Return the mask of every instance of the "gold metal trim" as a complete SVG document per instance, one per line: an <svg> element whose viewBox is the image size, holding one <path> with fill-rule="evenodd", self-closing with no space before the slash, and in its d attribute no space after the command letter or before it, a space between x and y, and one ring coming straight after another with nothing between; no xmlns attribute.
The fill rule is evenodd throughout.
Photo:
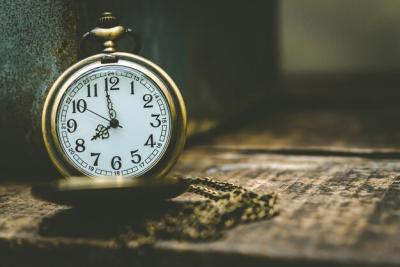
<svg viewBox="0 0 400 267"><path fill-rule="evenodd" d="M65 177L86 175L77 169L63 152L60 142L57 136L56 113L61 100L65 92L74 80L84 73L100 66L115 65L133 67L152 79L158 85L168 102L171 114L171 137L167 148L164 154L157 164L144 174L140 176L125 176L122 178L128 182L130 178L135 178L139 177L149 179L162 178L166 176L176 162L183 149L186 137L187 114L183 98L177 86L167 73L154 63L142 57L127 53L117 52L110 55L118 57L118 63L101 63L101 59L109 54L98 54L87 58L78 62L66 70L54 83L49 91L44 104L42 116L42 131L44 144L52 162L60 173Z"/></svg>
<svg viewBox="0 0 400 267"><path fill-rule="evenodd" d="M132 179L124 180L116 178L112 179L109 177L98 177L95 179L88 177L69 177L67 178L35 185L31 189L33 195L43 200L58 203L64 205L70 205L78 207L94 208L99 207L103 212L105 208L115 209L115 206L125 206L131 208L142 207L145 202L147 207L154 204L159 205L162 200L175 197L181 194L187 190L189 185L188 181L174 177L166 177L163 179Z"/></svg>

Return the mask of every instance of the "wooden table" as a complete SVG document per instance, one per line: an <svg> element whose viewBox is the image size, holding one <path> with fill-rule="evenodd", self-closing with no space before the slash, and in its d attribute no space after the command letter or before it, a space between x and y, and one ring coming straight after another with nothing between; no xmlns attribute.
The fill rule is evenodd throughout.
<svg viewBox="0 0 400 267"><path fill-rule="evenodd" d="M292 112L273 114L243 128L220 135L203 138L203 142L189 145L174 172L186 175L210 176L237 184L259 193L278 192L280 215L271 219L238 226L223 233L222 238L209 242L187 242L176 240L158 240L153 247L143 249L132 239L122 247L115 244L115 239L124 223L120 218L109 218L107 212L98 217L86 220L76 215L70 208L41 201L33 198L28 184L7 183L0 186L0 266L18 266L22 264L33 266L235 266L272 266L400 266L400 128L395 111ZM40 230L44 222L56 224L51 234L43 235ZM196 197L186 194L175 201L185 201ZM56 228L62 218L62 227Z"/></svg>

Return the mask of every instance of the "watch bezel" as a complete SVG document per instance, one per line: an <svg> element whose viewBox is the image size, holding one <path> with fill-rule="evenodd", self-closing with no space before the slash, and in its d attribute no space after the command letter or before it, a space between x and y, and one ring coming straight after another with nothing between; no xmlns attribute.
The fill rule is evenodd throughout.
<svg viewBox="0 0 400 267"><path fill-rule="evenodd" d="M118 59L118 62L123 61L132 62L138 70L155 82L164 95L169 107L171 115L171 133L169 143L162 157L153 167L143 174L140 175L124 176L122 180L129 180L129 178L163 178L169 172L176 162L183 149L186 137L187 114L183 98L177 86L167 73L154 63L142 57L128 53L118 52L110 54L102 53L84 59L73 65L61 74L51 87L48 93L44 104L42 116L42 131L44 144L52 162L60 173L65 177L74 176L82 176L94 177L88 175L77 168L65 154L61 146L57 133L57 111L64 94L68 88L73 83L67 81L74 81L84 73L93 69L109 65L114 65L132 67L119 63L107 61L103 63L101 59L113 57Z"/></svg>

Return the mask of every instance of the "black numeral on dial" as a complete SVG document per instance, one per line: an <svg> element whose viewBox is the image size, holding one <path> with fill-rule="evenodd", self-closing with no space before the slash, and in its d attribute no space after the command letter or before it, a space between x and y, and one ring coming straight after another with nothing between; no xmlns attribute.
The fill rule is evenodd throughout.
<svg viewBox="0 0 400 267"><path fill-rule="evenodd" d="M98 166L99 156L100 158L101 153L91 153L91 155L90 153L91 157L95 157L95 159L93 165L94 166Z"/></svg>
<svg viewBox="0 0 400 267"><path fill-rule="evenodd" d="M132 163L136 164L140 163L142 158L141 159L141 155L137 153L140 150L136 149L138 150L131 151L131 155L132 159L131 158Z"/></svg>
<svg viewBox="0 0 400 267"><path fill-rule="evenodd" d="M118 156L114 156L111 161L111 166L114 170L118 170L121 169L122 165L121 161L121 157Z"/></svg>
<svg viewBox="0 0 400 267"><path fill-rule="evenodd" d="M145 100L144 108L152 108L153 106L154 105L150 104L152 102L153 98L154 97L150 94L145 94L143 97L144 102Z"/></svg>
<svg viewBox="0 0 400 267"><path fill-rule="evenodd" d="M85 100L83 99L81 99L77 101L75 100L72 101L73 110L72 113L76 113L77 111L81 113L85 112L87 108L87 104Z"/></svg>
<svg viewBox="0 0 400 267"><path fill-rule="evenodd" d="M87 97L97 97L98 95L97 84L94 84L93 88L92 89L90 84L88 84L87 87Z"/></svg>
<svg viewBox="0 0 400 267"><path fill-rule="evenodd" d="M151 146L153 148L156 144L153 139L153 134L150 134L150 135L147 140L145 144L143 145L147 146Z"/></svg>
<svg viewBox="0 0 400 267"><path fill-rule="evenodd" d="M161 120L159 119L160 115L161 114L152 114L151 117L155 118L155 124L154 122L150 122L150 124L151 126L156 128L160 126L161 124Z"/></svg>
<svg viewBox="0 0 400 267"><path fill-rule="evenodd" d="M69 119L67 122L67 131L70 133L72 133L76 131L77 127L77 122L73 119Z"/></svg>
<svg viewBox="0 0 400 267"><path fill-rule="evenodd" d="M131 94L134 95L135 93L134 81L133 81L129 84L131 84Z"/></svg>
<svg viewBox="0 0 400 267"><path fill-rule="evenodd" d="M108 90L108 83L112 84L111 85L110 90L118 90L121 88L117 87L116 87L119 83L119 78L115 76L111 76L113 77L105 78L105 89Z"/></svg>
<svg viewBox="0 0 400 267"><path fill-rule="evenodd" d="M85 145L84 147L85 141L85 140L81 138L80 138L76 140L76 145L75 149L77 153L78 152L80 153L85 151Z"/></svg>

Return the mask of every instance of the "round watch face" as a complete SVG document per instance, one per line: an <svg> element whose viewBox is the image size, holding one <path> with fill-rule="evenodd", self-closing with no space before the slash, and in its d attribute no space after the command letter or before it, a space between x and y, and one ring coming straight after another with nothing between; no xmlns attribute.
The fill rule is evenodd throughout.
<svg viewBox="0 0 400 267"><path fill-rule="evenodd" d="M138 176L148 171L160 161L166 150L171 138L172 120L170 108L166 97L156 82L138 69L119 65L105 65L88 70L70 83L63 94L58 104L55 116L56 135L64 157L80 172L89 176Z"/></svg>

